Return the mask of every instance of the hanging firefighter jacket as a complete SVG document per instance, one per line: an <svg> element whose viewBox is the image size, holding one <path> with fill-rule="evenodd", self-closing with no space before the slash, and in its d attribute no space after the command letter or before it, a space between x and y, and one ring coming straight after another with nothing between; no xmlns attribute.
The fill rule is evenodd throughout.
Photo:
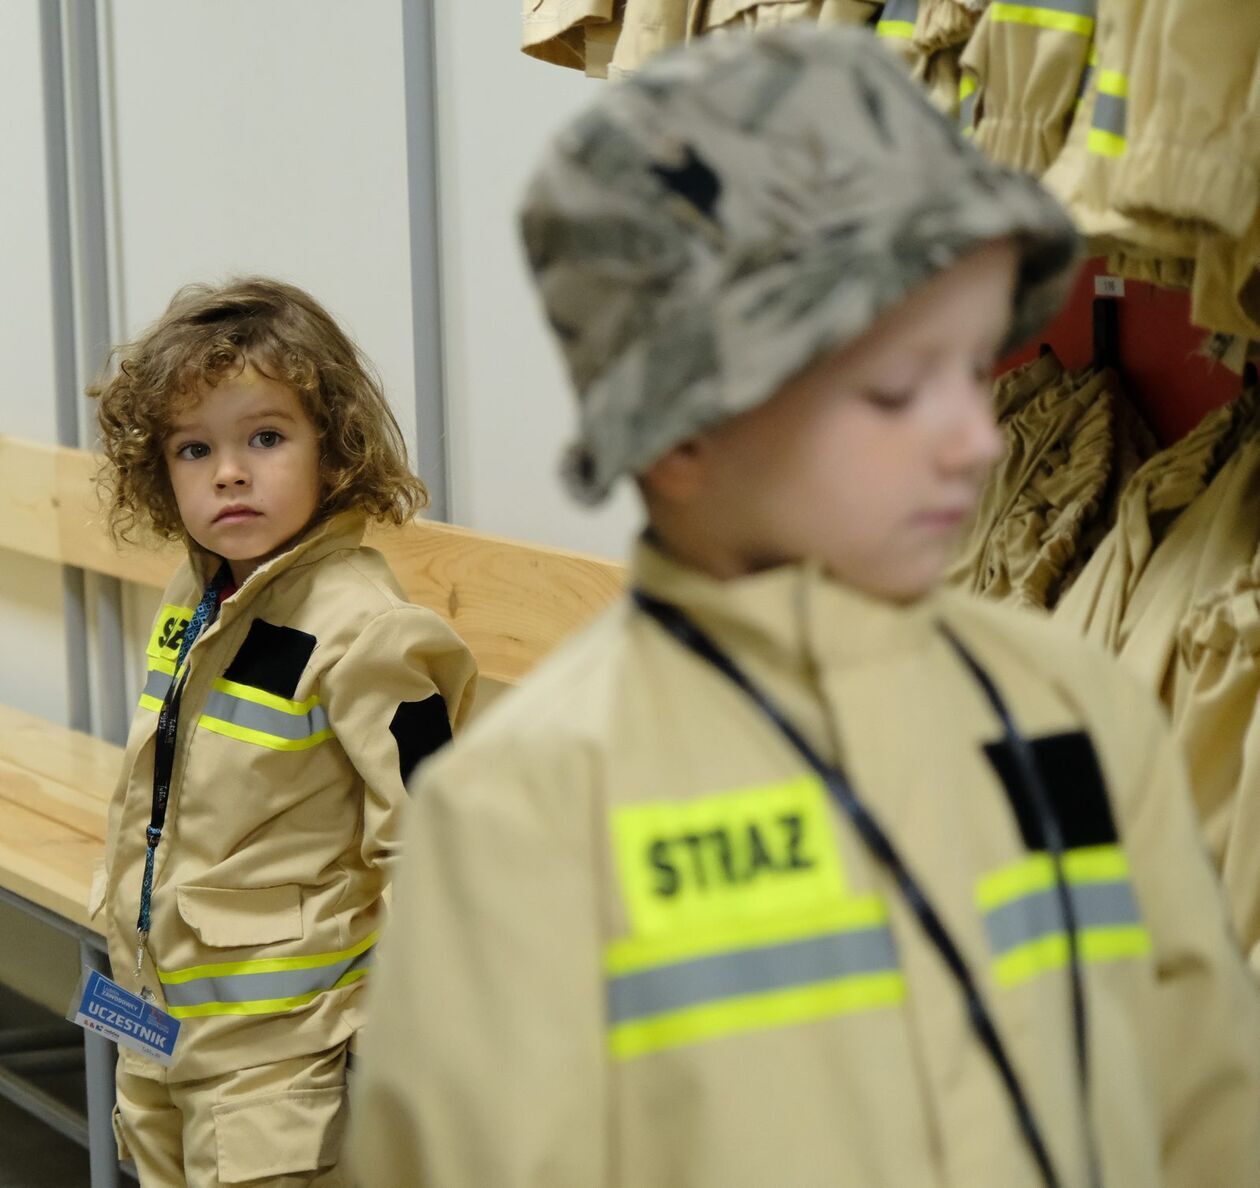
<svg viewBox="0 0 1260 1188"><path fill-rule="evenodd" d="M1006 449L986 484L970 538L946 580L985 597L1027 607L1052 608L1113 524L1119 492L1152 450L1149 436L1109 372L1066 373L1053 355L1044 355L998 385L997 407Z"/></svg>

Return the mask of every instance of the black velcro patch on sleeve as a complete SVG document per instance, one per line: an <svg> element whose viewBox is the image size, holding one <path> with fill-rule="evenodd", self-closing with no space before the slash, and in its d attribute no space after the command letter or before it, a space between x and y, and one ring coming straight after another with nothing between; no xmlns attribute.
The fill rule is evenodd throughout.
<svg viewBox="0 0 1260 1188"><path fill-rule="evenodd" d="M1091 739L1082 731L1030 739L1034 759L1063 834L1065 848L1070 849L1116 843L1118 839L1105 782ZM1030 851L1044 851L1047 847L1041 826L1028 793L1018 775L1018 769L1008 744L1004 740L984 746L987 758L1004 785L1024 843Z"/></svg>
<svg viewBox="0 0 1260 1188"><path fill-rule="evenodd" d="M248 634L224 674L224 679L263 690L281 698L290 699L294 697L302 674L318 642L314 636L296 629L274 625L258 618L251 623Z"/></svg>
<svg viewBox="0 0 1260 1188"><path fill-rule="evenodd" d="M390 731L394 737L398 748L401 778L405 785L420 762L427 758L452 739L452 734L446 703L440 694L435 693L422 701L400 703L390 723Z"/></svg>

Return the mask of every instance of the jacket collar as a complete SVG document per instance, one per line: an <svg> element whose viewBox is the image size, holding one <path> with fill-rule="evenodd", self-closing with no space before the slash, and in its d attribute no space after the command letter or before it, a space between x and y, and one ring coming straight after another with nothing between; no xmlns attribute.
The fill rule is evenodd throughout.
<svg viewBox="0 0 1260 1188"><path fill-rule="evenodd" d="M631 582L651 596L678 606L727 651L777 668L835 670L888 659L891 655L921 649L933 639L940 608L935 594L906 607L863 594L829 577L815 561L803 561L723 582L674 560L646 538L637 545L631 568Z"/></svg>
<svg viewBox="0 0 1260 1188"><path fill-rule="evenodd" d="M297 539L289 548L258 567L240 587L250 597L280 574L299 565L312 563L337 550L357 548L362 541L366 526L366 517L361 511L352 510L339 513L320 522ZM190 541L188 549L189 563L194 579L203 590L223 563L223 559Z"/></svg>

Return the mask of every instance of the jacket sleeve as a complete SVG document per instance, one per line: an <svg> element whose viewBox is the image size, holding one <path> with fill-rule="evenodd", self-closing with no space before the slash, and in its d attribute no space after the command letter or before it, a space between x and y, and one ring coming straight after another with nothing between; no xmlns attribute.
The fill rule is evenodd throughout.
<svg viewBox="0 0 1260 1188"><path fill-rule="evenodd" d="M1040 176L1060 154L1080 95L1091 48L1094 23L1086 5L1034 4L990 6L982 17L962 57L962 67L975 82L975 143L996 161Z"/></svg>
<svg viewBox="0 0 1260 1188"><path fill-rule="evenodd" d="M1160 1092L1165 1182L1168 1188L1221 1188L1255 1182L1260 1156L1260 992L1247 971L1229 928L1220 891L1203 847L1186 788L1184 759L1152 706L1145 722L1130 715L1126 726L1134 753L1148 756L1141 778L1127 787L1119 801L1132 878L1151 938L1157 981L1156 1016L1150 1037Z"/></svg>
<svg viewBox="0 0 1260 1188"><path fill-rule="evenodd" d="M418 764L447 742L470 710L475 686L475 663L462 641L439 617L422 607L401 604L373 618L324 677L321 692L330 727L364 784L362 856L366 865L390 870L399 848L402 827L401 810L407 799L406 782Z"/></svg>
<svg viewBox="0 0 1260 1188"><path fill-rule="evenodd" d="M1127 150L1116 175L1115 203L1124 212L1150 212L1181 219L1201 221L1235 239L1241 238L1260 204L1260 5L1232 0L1151 0L1143 10L1127 85Z"/></svg>
<svg viewBox="0 0 1260 1188"><path fill-rule="evenodd" d="M413 792L405 853L357 1057L349 1150L352 1174L360 1185L407 1185L411 1188L553 1188L559 1184L596 1188L607 1184L602 995L596 867L591 858L593 825L580 797L563 794L579 785L559 770L534 779L502 749L470 755L458 746L427 769Z"/></svg>
<svg viewBox="0 0 1260 1188"><path fill-rule="evenodd" d="M1241 570L1224 590L1198 604L1187 616L1181 631L1174 711L1175 731L1189 761L1196 803L1213 859L1220 870L1231 915L1253 972L1260 978L1260 712L1260 570L1254 562Z"/></svg>

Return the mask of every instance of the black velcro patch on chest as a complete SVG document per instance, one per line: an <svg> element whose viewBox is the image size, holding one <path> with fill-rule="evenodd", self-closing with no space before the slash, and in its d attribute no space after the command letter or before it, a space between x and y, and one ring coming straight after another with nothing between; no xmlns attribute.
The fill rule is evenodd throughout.
<svg viewBox="0 0 1260 1188"><path fill-rule="evenodd" d="M1105 782L1091 739L1084 732L1074 731L1029 740L1034 759L1068 849L1114 844L1118 839ZM1023 840L1028 850L1043 851L1047 848L1043 830L1010 748L1006 740L984 745L985 754L1005 788Z"/></svg>
<svg viewBox="0 0 1260 1188"><path fill-rule="evenodd" d="M253 687L286 699L293 699L302 675L318 641L313 635L296 629L275 625L257 618L251 623L247 636L223 675L226 680Z"/></svg>
<svg viewBox="0 0 1260 1188"><path fill-rule="evenodd" d="M418 764L453 738L446 703L440 694L434 693L422 701L401 702L390 723L390 731L394 737L398 748L401 778L405 785Z"/></svg>

